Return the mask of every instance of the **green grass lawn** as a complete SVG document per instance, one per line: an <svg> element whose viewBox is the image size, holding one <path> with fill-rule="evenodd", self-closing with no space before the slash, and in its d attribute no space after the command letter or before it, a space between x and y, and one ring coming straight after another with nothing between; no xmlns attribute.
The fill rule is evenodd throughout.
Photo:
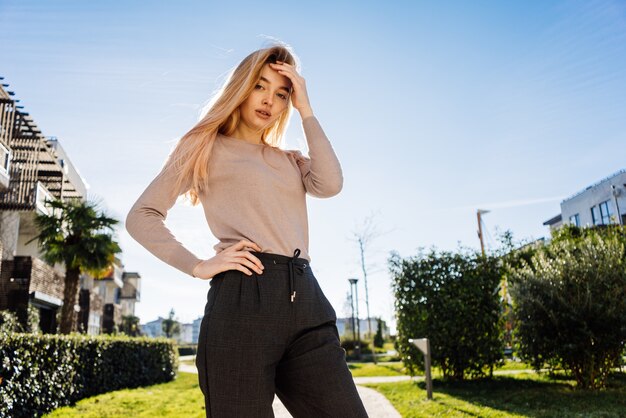
<svg viewBox="0 0 626 418"><path fill-rule="evenodd" d="M137 417L192 418L205 418L203 395L198 385L198 374L179 372L177 378L173 381L142 388L121 390L107 393L81 400L72 407L62 407L44 416L46 418L120 418Z"/></svg>
<svg viewBox="0 0 626 418"><path fill-rule="evenodd" d="M506 360L503 366L499 367L493 370L532 370L532 368L529 364L522 362L518 361Z"/></svg>
<svg viewBox="0 0 626 418"><path fill-rule="evenodd" d="M380 362L376 365L373 363L354 363L350 362L348 366L354 378L355 377L386 376L401 376L405 374L405 369L401 362Z"/></svg>
<svg viewBox="0 0 626 418"><path fill-rule="evenodd" d="M400 361L394 362L380 362L376 365L373 363L363 363L353 362L347 363L354 377L390 376L401 376L409 373ZM514 370L516 371L531 370L530 366L522 362L506 361L504 365L494 370L494 372L502 370ZM434 367L432 370L433 377L441 377L442 374L439 368Z"/></svg>
<svg viewBox="0 0 626 418"><path fill-rule="evenodd" d="M354 377L394 376L399 376L408 375L408 372L401 361L394 361L392 362L379 362L376 364L368 362L364 363L356 362L349 362L348 366L351 372ZM524 363L507 360L503 366L494 370L495 372L503 370L511 371L526 370L530 371L531 370L530 366ZM432 368L433 378L439 377L443 376L439 368ZM195 360L191 359L187 360L181 360L180 363L192 366L195 366Z"/></svg>
<svg viewBox="0 0 626 418"><path fill-rule="evenodd" d="M473 416L490 417L626 417L626 374L615 375L610 381L610 387L604 391L588 392L574 389L574 382L567 380L553 380L544 375L538 375L534 373L521 373L514 376L497 376L492 380L456 383L445 383L435 379L433 400L427 400L424 382L400 382L363 385L375 389L385 395L404 418L433 417L469 417Z"/></svg>
<svg viewBox="0 0 626 418"><path fill-rule="evenodd" d="M434 383L434 397L432 401L427 400L424 382L407 381L364 385L376 389L387 397L404 418L431 417L468 417L472 416L491 417L626 417L626 373L617 373L609 380L609 389L589 392L574 389L574 382L562 377L555 379L522 370L519 374L508 376L497 376L492 380L455 383L447 383L437 379ZM45 418L117 418L128 417L203 418L205 414L202 394L198 386L196 374L180 372L174 381L142 388L121 390L81 400L74 407L63 407L45 416ZM397 363L383 364L376 365L360 365L352 370L362 373L388 371L388 375L401 374Z"/></svg>

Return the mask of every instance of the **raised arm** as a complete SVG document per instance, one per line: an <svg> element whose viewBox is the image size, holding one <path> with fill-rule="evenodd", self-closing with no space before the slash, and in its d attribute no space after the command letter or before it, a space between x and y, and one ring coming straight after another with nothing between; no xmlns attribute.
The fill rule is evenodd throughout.
<svg viewBox="0 0 626 418"><path fill-rule="evenodd" d="M162 169L147 187L131 208L126 217L125 224L126 229L132 237L156 257L168 264L193 277L192 271L197 264L202 261L180 243L165 225L168 210L172 208L178 197L189 189L189 182L183 182L183 187L179 190L175 190L175 173L170 155Z"/></svg>
<svg viewBox="0 0 626 418"><path fill-rule="evenodd" d="M312 110L309 99L305 79L301 76L293 65L278 61L274 64L270 64L270 67L288 78L292 82L290 97L293 106L300 114L309 150L309 158L305 157L298 151L290 152L295 158L302 175L302 179L306 190L310 195L318 197L330 197L339 193L343 186L343 176L339 161L330 143Z"/></svg>
<svg viewBox="0 0 626 418"><path fill-rule="evenodd" d="M307 116L302 122L309 149L309 158L305 157L298 151L292 152L300 169L302 180L307 193L313 196L322 198L331 197L339 193L343 186L343 176L341 166L330 142L326 136L319 122L315 116Z"/></svg>

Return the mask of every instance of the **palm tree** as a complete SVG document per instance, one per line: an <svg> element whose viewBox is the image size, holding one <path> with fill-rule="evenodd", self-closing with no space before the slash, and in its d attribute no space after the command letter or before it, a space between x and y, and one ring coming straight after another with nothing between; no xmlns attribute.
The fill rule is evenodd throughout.
<svg viewBox="0 0 626 418"><path fill-rule="evenodd" d="M52 214L36 214L35 223L40 231L38 235L25 244L37 240L44 261L51 265L58 263L63 263L65 267L64 292L64 299L61 312L60 333L65 334L72 332L74 325L76 297L78 290L80 276L81 272L87 272L96 279L104 276L114 260L115 254L122 252L118 244L105 229L113 230L113 226L120 222L116 219L108 217L97 211L97 203L84 201L80 199L69 199L65 201L57 200L46 200L45 204L52 208Z"/></svg>
<svg viewBox="0 0 626 418"><path fill-rule="evenodd" d="M139 326L140 318L136 316L132 315L122 315L121 331L126 334L130 336L140 336L140 328Z"/></svg>
<svg viewBox="0 0 626 418"><path fill-rule="evenodd" d="M175 312L173 308L171 308L169 315L167 319L163 320L162 325L162 329L164 333L167 338L172 338L175 336L180 334L181 328L180 323L174 319Z"/></svg>

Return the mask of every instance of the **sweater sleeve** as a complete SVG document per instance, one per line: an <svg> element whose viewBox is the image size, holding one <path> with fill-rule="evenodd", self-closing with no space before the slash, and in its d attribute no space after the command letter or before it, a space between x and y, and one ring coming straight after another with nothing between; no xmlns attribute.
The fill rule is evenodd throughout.
<svg viewBox="0 0 626 418"><path fill-rule="evenodd" d="M174 190L176 178L170 154L162 169L147 187L131 208L126 217L125 228L134 239L155 256L166 263L193 277L192 271L197 264L202 261L179 242L172 233L165 225L168 210L172 208L178 197L189 189L189 181L183 183L184 187L180 190Z"/></svg>
<svg viewBox="0 0 626 418"><path fill-rule="evenodd" d="M330 142L324 132L317 118L313 116L309 116L302 121L303 127L309 150L309 158L302 156L301 152L295 151L294 156L302 175L302 179L306 192L313 196L322 198L331 197L339 193L343 186L343 176L341 166Z"/></svg>

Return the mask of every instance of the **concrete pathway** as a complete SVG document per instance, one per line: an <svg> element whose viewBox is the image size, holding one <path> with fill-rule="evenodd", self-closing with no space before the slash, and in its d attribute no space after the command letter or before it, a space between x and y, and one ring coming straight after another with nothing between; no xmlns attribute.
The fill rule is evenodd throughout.
<svg viewBox="0 0 626 418"><path fill-rule="evenodd" d="M358 385L360 383L366 383L389 382L407 380L412 379L408 376L388 376L383 377L360 377L354 379L357 385L357 389L370 418L401 418L401 416L388 400L380 393L372 389ZM293 418L276 395L273 402L275 418ZM189 365L181 363L179 366L179 372L197 373L197 369L195 365ZM192 360L195 356L181 356L180 360Z"/></svg>

